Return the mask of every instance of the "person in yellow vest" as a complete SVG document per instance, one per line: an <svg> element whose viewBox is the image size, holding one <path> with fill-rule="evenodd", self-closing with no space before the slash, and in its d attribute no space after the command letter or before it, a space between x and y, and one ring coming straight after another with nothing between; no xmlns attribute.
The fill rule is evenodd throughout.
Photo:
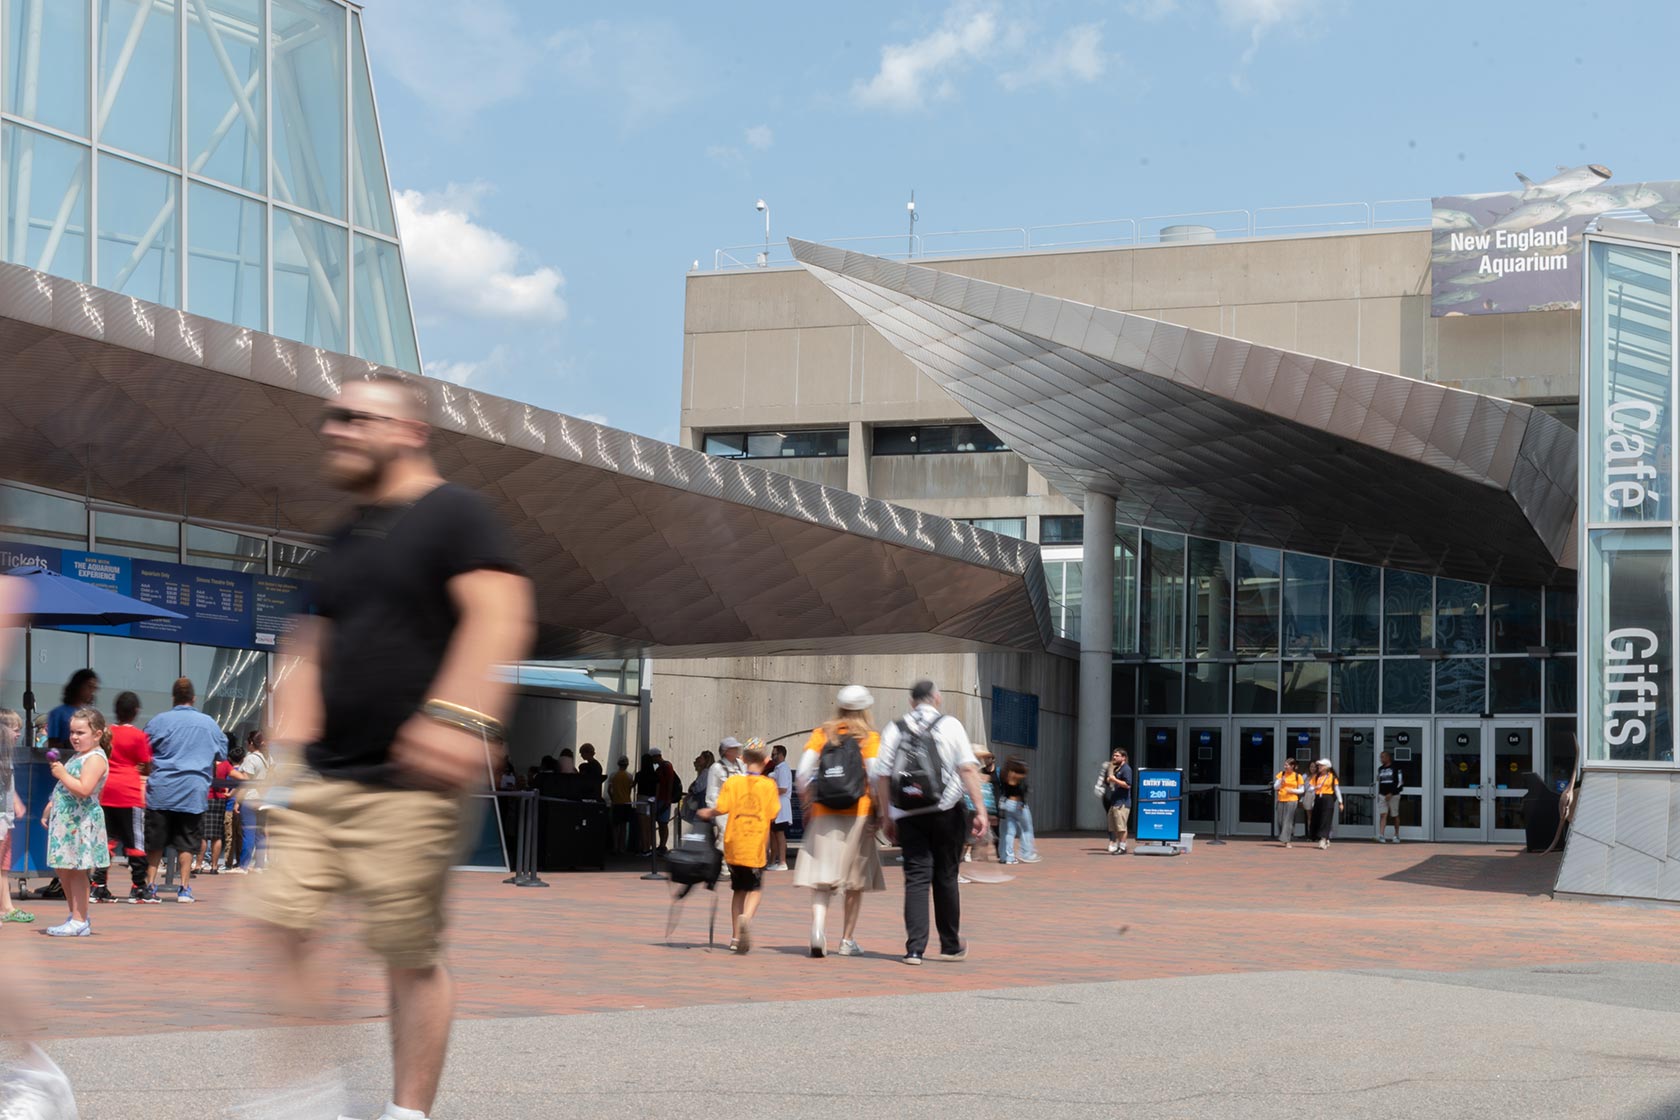
<svg viewBox="0 0 1680 1120"><path fill-rule="evenodd" d="M1275 775L1273 785L1277 796L1278 818L1278 834L1285 848L1292 847L1295 824L1301 796L1307 785L1294 758L1285 758L1284 768Z"/></svg>
<svg viewBox="0 0 1680 1120"><path fill-rule="evenodd" d="M1342 807L1342 799L1337 778L1331 760L1327 758L1321 758L1314 763L1308 782L1314 793L1313 803L1309 811L1308 828L1308 841L1315 841L1320 849L1327 849Z"/></svg>

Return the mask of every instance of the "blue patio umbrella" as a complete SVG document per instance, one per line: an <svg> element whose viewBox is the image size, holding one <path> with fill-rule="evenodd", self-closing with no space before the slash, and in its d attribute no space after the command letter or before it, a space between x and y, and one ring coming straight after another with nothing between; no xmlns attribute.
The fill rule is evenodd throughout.
<svg viewBox="0 0 1680 1120"><path fill-rule="evenodd" d="M15 567L6 574L20 581L24 589L24 603L18 613L25 626L25 689L23 700L25 709L24 736L32 742L35 699L32 689L32 633L34 626L96 625L119 625L140 621L186 618L177 612L62 575L38 564ZM24 834L15 854L26 865L15 870L28 870L30 850L28 825L39 818L41 791L51 792L50 779L42 763L18 765L18 789L29 804L28 820L20 819L16 824ZM28 751L20 751L20 758L29 758Z"/></svg>

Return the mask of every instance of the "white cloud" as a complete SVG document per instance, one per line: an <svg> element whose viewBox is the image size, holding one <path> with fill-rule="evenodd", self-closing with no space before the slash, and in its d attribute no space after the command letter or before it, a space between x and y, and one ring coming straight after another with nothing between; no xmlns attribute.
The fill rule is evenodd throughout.
<svg viewBox="0 0 1680 1120"><path fill-rule="evenodd" d="M1102 27L1098 24L1083 24L1070 29L1048 50L1029 58L1021 68L1000 75L999 82L1009 91L1040 84L1064 85L1072 82L1093 82L1100 78L1107 68L1108 56L1102 46Z"/></svg>
<svg viewBox="0 0 1680 1120"><path fill-rule="evenodd" d="M760 124L747 128L745 132L746 143L751 147L757 150L767 150L772 146L774 139L772 129L767 125Z"/></svg>
<svg viewBox="0 0 1680 1120"><path fill-rule="evenodd" d="M405 264L417 307L474 318L554 323L564 319L568 310L560 291L566 281L559 270L551 266L527 266L527 253L518 243L475 221L481 200L489 189L486 184L451 185L441 192L397 191L395 201L404 250Z"/></svg>
<svg viewBox="0 0 1680 1120"><path fill-rule="evenodd" d="M508 366L508 350L504 344L498 344L483 358L476 360L433 360L426 363L424 372L427 376L465 386L476 379L481 379L484 375L504 372Z"/></svg>
<svg viewBox="0 0 1680 1120"><path fill-rule="evenodd" d="M455 0L404 0L399 15L397 5L371 5L366 11L368 44L385 70L426 105L452 124L459 124L484 109L525 94L543 56L505 0L482 0L466 6Z"/></svg>
<svg viewBox="0 0 1680 1120"><path fill-rule="evenodd" d="M1179 8L1179 0L1129 0L1123 6L1123 11L1131 17L1148 22L1159 21L1174 13Z"/></svg>
<svg viewBox="0 0 1680 1120"><path fill-rule="evenodd" d="M851 92L854 102L863 107L901 111L917 109L925 103L931 85L935 97L951 97L955 90L950 75L989 53L999 40L999 21L994 11L959 2L947 10L938 29L910 43L883 45L879 70L868 80L855 82Z"/></svg>
<svg viewBox="0 0 1680 1120"><path fill-rule="evenodd" d="M610 94L626 128L637 128L667 115L694 99L701 91L704 62L691 42L672 23L661 21L636 21L614 22L599 20L585 27L565 29L550 35L545 44L561 75L578 85Z"/></svg>
<svg viewBox="0 0 1680 1120"><path fill-rule="evenodd" d="M1275 28L1304 21L1318 12L1323 0L1217 0L1218 13L1227 24L1249 34L1249 43L1239 61L1238 68L1231 76L1232 85L1241 92L1247 89L1246 71L1257 56L1263 37Z"/></svg>

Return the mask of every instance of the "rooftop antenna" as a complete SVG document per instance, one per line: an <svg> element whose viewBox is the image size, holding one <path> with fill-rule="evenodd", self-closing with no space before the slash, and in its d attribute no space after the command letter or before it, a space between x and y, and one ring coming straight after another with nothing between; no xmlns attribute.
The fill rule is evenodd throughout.
<svg viewBox="0 0 1680 1120"><path fill-rule="evenodd" d="M907 258L914 258L914 229L919 217L916 208L914 190L912 188L907 206L908 222Z"/></svg>
<svg viewBox="0 0 1680 1120"><path fill-rule="evenodd" d="M770 213L768 205L763 198L759 198L756 203L756 210L764 214L765 222L765 228L764 249L759 261L760 267L767 267L769 262L770 248Z"/></svg>

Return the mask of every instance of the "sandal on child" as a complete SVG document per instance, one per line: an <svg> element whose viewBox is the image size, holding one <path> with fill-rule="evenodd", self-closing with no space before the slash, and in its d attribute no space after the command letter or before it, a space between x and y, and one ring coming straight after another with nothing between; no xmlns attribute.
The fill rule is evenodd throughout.
<svg viewBox="0 0 1680 1120"><path fill-rule="evenodd" d="M24 924L34 922L35 916L31 913L15 908L0 917L0 922L7 923L17 923Z"/></svg>

